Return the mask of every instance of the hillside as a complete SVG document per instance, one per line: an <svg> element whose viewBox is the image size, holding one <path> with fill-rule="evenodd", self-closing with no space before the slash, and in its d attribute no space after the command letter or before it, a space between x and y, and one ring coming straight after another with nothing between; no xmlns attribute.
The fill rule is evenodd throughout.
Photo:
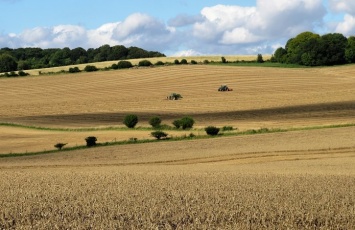
<svg viewBox="0 0 355 230"><path fill-rule="evenodd" d="M17 157L3 155L0 159L0 205L0 228L9 229L51 228L96 229L336 229L355 229L354 214L355 192L355 172L353 167L355 158L355 65L337 67L288 69L284 68L244 67L209 65L177 65L171 66L85 73L0 79L0 90L2 94L0 120L0 154L22 152L28 156ZM69 142L65 148L83 145L86 136L97 136L99 143L126 140L135 136L139 140L149 138L148 120L152 116L161 116L164 125L188 114L197 121L193 130L164 130L171 135L177 137L193 133L198 136L205 135L203 128L208 125L223 126L232 126L240 131L263 128L284 128L287 132L235 135L226 135L205 139L191 138L178 141L163 141L87 148L71 151L58 151L37 155L29 155L31 151L53 150L56 142ZM140 128L129 130L123 128L122 119L128 113L138 114ZM172 91L182 94L182 100L165 100ZM234 91L220 92L216 89L222 84L227 84Z"/></svg>

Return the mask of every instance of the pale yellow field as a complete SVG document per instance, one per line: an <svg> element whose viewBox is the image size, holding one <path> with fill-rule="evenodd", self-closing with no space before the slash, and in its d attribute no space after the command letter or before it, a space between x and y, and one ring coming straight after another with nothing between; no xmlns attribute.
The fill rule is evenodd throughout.
<svg viewBox="0 0 355 230"><path fill-rule="evenodd" d="M355 126L332 128L213 138L114 146L65 151L35 156L0 158L0 229L244 229L355 229L355 223L355 137ZM222 126L227 125L244 130L262 128L295 128L355 123L355 66L300 69L190 65L75 74L71 75L41 76L22 78L0 79L0 89L2 93L0 121L35 126L61 128L100 127L122 126L123 117L129 113L136 113L140 120L137 126L146 127L151 116L159 115L165 125L187 114L196 120L196 129L189 131L165 131L178 136L193 132L202 136L200 128L210 125ZM87 132L51 131L0 126L0 153L49 150L58 142L67 142L72 146L81 145L86 136L97 136L99 142L107 142L135 137L139 139L149 138L149 131L144 130L98 131ZM183 95L183 100L169 101L164 98L173 91ZM235 90L229 92L217 92L220 84L227 84Z"/></svg>
<svg viewBox="0 0 355 230"><path fill-rule="evenodd" d="M149 60L153 65L159 61L166 63L174 63L175 60L179 60L186 59L190 64L192 59L199 63L203 63L206 59L210 62L221 62L221 58L223 55L219 56L200 56L178 57L164 57L150 58L128 59L133 65L138 65L139 62L143 60ZM107 61L105 62L91 63L75 65L60 67L56 67L40 69L26 70L25 72L31 75L39 75L40 70L43 73L53 72L68 71L70 67L77 67L82 70L88 65L93 65L99 68L103 68L110 67L114 64L118 64L118 61ZM254 55L236 55L232 56L230 55L224 56L228 62L239 61L251 61L256 60L257 57ZM263 60L267 60L271 58L271 55L263 55Z"/></svg>

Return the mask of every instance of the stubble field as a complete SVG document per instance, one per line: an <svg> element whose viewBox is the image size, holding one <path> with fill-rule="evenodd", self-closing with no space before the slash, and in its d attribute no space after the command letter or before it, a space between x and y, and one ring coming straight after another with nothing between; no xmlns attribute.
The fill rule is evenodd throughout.
<svg viewBox="0 0 355 230"><path fill-rule="evenodd" d="M0 158L0 207L0 228L10 228L137 229L349 229L355 228L355 169L355 126L337 128L307 129L295 131L168 142L161 142L93 148L25 157ZM150 116L159 115L165 124L188 114L196 120L196 130L187 131L202 135L200 128L210 125L222 126L227 125L243 130L263 128L299 128L334 125L353 124L355 120L355 66L301 69L246 67L232 67L198 65L194 66L177 66L52 76L43 76L13 79L0 79L0 89L2 93L0 121L25 125L56 128L121 127L123 118L127 113L136 113L140 119L138 126L147 127ZM8 126L0 126L1 131L0 148L2 154L12 152L39 151L51 148L57 142L66 142L70 145L81 144L86 136L93 135L98 137L98 141L125 140L131 137L148 138L150 130L103 130L86 132L42 130ZM166 96L172 92L181 93L184 98L178 101L167 101ZM235 90L231 92L217 92L220 84L227 84ZM183 135L182 131L168 131L176 135Z"/></svg>

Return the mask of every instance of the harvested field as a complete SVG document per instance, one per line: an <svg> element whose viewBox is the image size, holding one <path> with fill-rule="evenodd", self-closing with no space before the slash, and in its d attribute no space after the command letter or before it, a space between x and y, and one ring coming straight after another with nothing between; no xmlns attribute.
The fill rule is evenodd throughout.
<svg viewBox="0 0 355 230"><path fill-rule="evenodd" d="M222 126L232 126L241 130L266 128L282 128L303 127L355 123L355 66L297 69L251 67L233 67L198 65L187 65L113 71L19 78L1 79L0 89L2 93L0 121L33 126L65 128L96 127L123 127L122 120L129 113L136 113L139 117L138 126L148 126L148 119L153 116L160 116L165 124L171 124L175 120L187 115L191 116L196 120L195 128L202 128L209 125ZM0 142L1 153L28 151L40 151L51 149L56 142L70 142L70 146L80 145L88 133L70 134L66 133L62 135L57 133L32 130L28 131L1 126L2 138ZM139 138L149 137L149 131L132 136L126 132L92 132L100 141L125 140L127 136ZM183 100L171 101L165 99L172 91L183 95ZM222 84L228 84L235 91L227 92L217 92L218 87ZM22 134L31 132L33 138Z"/></svg>
<svg viewBox="0 0 355 230"><path fill-rule="evenodd" d="M263 68L257 67L231 67L199 65L197 66L174 66L155 68L109 71L52 76L46 76L11 79L1 79L0 89L2 93L0 121L48 127L89 127L122 125L123 116L129 113L135 113L139 115L141 121L139 125L146 126L150 116L159 115L169 125L171 121L184 115L190 115L196 117L196 126L203 127L207 125L231 125L241 129L267 127L293 127L332 124L352 123L355 119L355 66L303 69ZM183 100L173 101L165 100L171 92L177 92L183 96ZM227 84L235 90L231 92L217 92L218 87L222 84Z"/></svg>
<svg viewBox="0 0 355 230"><path fill-rule="evenodd" d="M150 131L146 129L121 129L123 117L130 112L139 116L138 126L146 127L151 116L160 116L166 125L187 114L196 120L195 129L186 131L165 131L178 136L192 132L201 136L201 128L209 125L237 127L241 130L264 128L303 128L296 131L256 134L180 141L163 141L148 143L88 148L72 151L59 151L47 154L0 158L0 229L247 229L355 229L355 153L355 126L312 129L313 126L355 124L355 66L297 69L189 65L76 74L4 79L0 79L0 89L2 93L0 121L52 129L35 129L27 127L0 126L0 153L35 151L52 148L56 142L67 142L73 147L87 136L97 136L99 142L107 142L135 137L139 139L148 138ZM166 100L166 96L172 92L182 93L183 99L176 101ZM91 131L59 131L54 128L86 128L99 128ZM228 92L217 92L218 86L226 84L235 90ZM105 127L121 128L116 130L104 130Z"/></svg>

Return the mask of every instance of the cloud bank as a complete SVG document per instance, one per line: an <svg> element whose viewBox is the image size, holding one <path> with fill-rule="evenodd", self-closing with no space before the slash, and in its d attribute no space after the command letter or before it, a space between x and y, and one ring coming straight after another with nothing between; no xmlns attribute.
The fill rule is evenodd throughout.
<svg viewBox="0 0 355 230"><path fill-rule="evenodd" d="M24 47L39 47L43 48L64 47L77 48L75 47L95 48L105 44L114 45L137 46L148 50L159 51L168 55L231 54L273 53L275 49L292 37L304 31L315 31L319 28L323 28L328 26L324 21L327 12L338 13L345 13L342 21L336 23L334 32L338 32L348 36L355 33L355 2L346 0L329 0L329 9L326 9L322 0L257 0L255 7L244 7L236 5L218 5L202 8L199 15L178 15L165 22L150 15L138 13L131 14L122 21L108 23L94 29L87 29L82 26L74 25L59 25L52 27L39 27L26 30L18 34L0 34L0 47L9 47L13 48Z"/></svg>

